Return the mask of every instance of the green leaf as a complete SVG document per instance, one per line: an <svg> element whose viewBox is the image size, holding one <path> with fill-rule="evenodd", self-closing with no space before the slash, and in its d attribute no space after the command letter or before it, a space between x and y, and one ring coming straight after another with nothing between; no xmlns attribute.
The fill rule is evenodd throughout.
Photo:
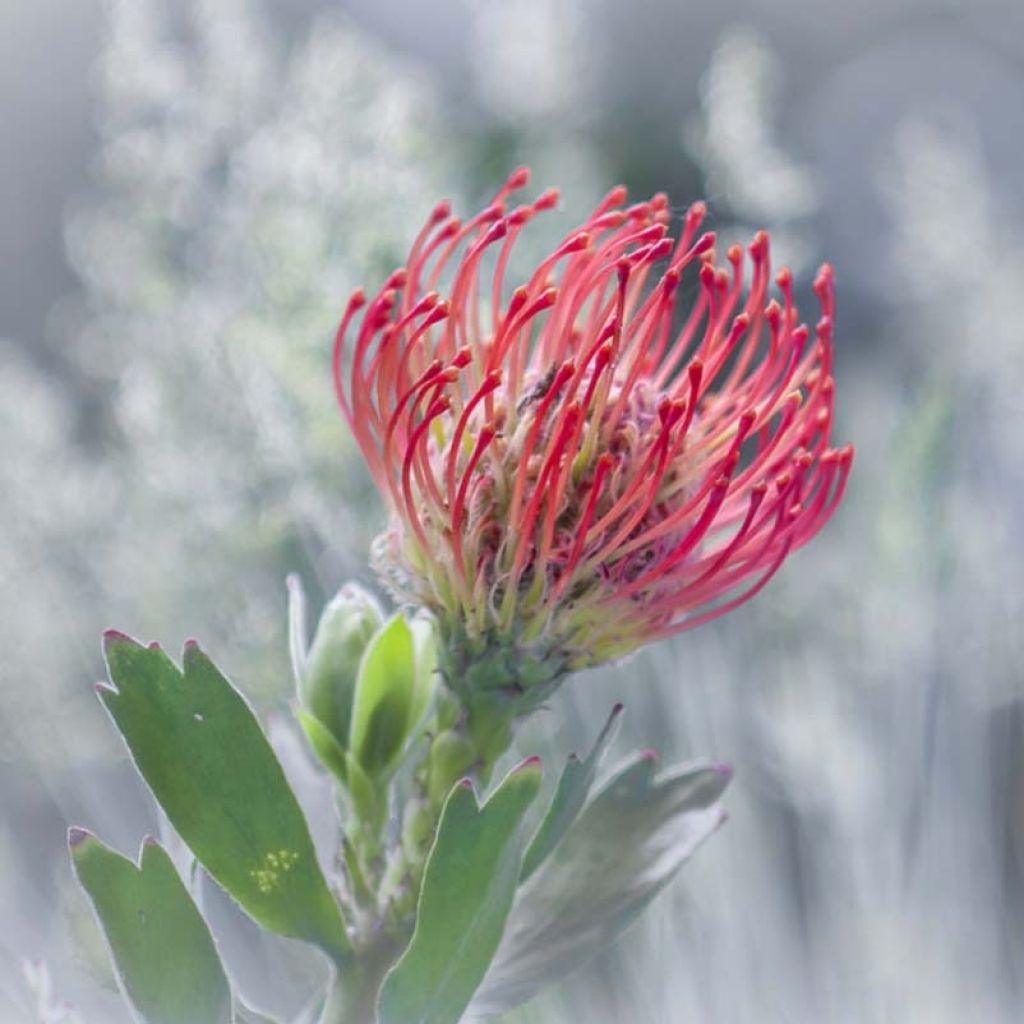
<svg viewBox="0 0 1024 1024"><path fill-rule="evenodd" d="M365 650L359 668L352 713L349 748L370 777L386 776L394 766L412 724L410 720L416 686L415 648L412 634L404 617L398 614L376 633Z"/></svg>
<svg viewBox="0 0 1024 1024"><path fill-rule="evenodd" d="M125 993L147 1024L228 1024L231 1020L231 991L211 935L166 852L152 838L143 842L139 865L112 850L91 834L75 827L69 831L69 843L76 876L90 898L104 932Z"/></svg>
<svg viewBox="0 0 1024 1024"><path fill-rule="evenodd" d="M524 882L540 865L557 845L582 809L588 797L604 754L617 733L621 720L622 704L616 704L588 756L581 762L575 755L571 755L562 774L550 807L524 856L521 877Z"/></svg>
<svg viewBox="0 0 1024 1024"><path fill-rule="evenodd" d="M444 806L436 837L426 864L413 936L405 953L386 978L379 999L379 1024L457 1024L498 947L515 891L521 859L520 823L539 790L541 771L538 759L529 759L511 771L481 808L468 779L455 785Z"/></svg>
<svg viewBox="0 0 1024 1024"><path fill-rule="evenodd" d="M483 1016L504 1013L531 998L546 984L560 980L620 935L663 888L702 841L722 823L725 814L716 802L729 781L729 769L709 763L682 767L657 777L653 754L644 753L629 761L603 786L543 864L518 893L499 950L472 1006L473 1013Z"/></svg>
<svg viewBox="0 0 1024 1024"><path fill-rule="evenodd" d="M180 835L211 874L257 922L272 931L313 941L339 962L350 956L351 948L338 907L320 870L308 826L279 764L250 707L194 642L186 643L182 673L157 645L146 648L120 633L109 632L104 639L109 675L117 689L101 685L98 693L125 739L139 770Z"/></svg>
<svg viewBox="0 0 1024 1024"><path fill-rule="evenodd" d="M295 710L296 717L317 759L340 781L344 781L346 777L346 767L347 753L327 728L314 716L301 708Z"/></svg>
<svg viewBox="0 0 1024 1024"><path fill-rule="evenodd" d="M409 625L413 640L415 665L414 690L410 708L408 726L410 732L420 724L435 689L437 680L437 643L435 627L432 621L426 618L420 617L414 619Z"/></svg>
<svg viewBox="0 0 1024 1024"><path fill-rule="evenodd" d="M374 782L350 753L346 760L346 769L347 789L355 814L356 822L366 827L372 835L383 825L387 810L386 795L383 799Z"/></svg>

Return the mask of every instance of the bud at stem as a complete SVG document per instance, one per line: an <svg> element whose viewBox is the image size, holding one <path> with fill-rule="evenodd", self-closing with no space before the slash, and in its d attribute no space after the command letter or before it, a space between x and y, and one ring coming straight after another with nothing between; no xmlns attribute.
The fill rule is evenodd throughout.
<svg viewBox="0 0 1024 1024"><path fill-rule="evenodd" d="M298 693L301 705L326 728L342 747L347 748L355 687L361 657L371 638L384 621L383 613L374 597L358 584L348 583L343 586L325 608L319 622L303 673L298 680Z"/></svg>

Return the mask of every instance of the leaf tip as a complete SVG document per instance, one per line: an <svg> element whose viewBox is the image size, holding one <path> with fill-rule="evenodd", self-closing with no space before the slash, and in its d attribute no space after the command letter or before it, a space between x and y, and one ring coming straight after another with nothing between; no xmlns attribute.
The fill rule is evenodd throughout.
<svg viewBox="0 0 1024 1024"><path fill-rule="evenodd" d="M534 755L523 760L509 772L509 777L518 777L533 787L539 787L543 771L542 761L541 757Z"/></svg>
<svg viewBox="0 0 1024 1024"><path fill-rule="evenodd" d="M187 671L189 667L202 660L205 656L198 642L195 638L189 638L184 641L182 660L183 666Z"/></svg>
<svg viewBox="0 0 1024 1024"><path fill-rule="evenodd" d="M148 865L152 864L153 858L166 853L156 837L147 834L142 839L136 859L136 865L140 870L145 871Z"/></svg>
<svg viewBox="0 0 1024 1024"><path fill-rule="evenodd" d="M656 762L660 760L659 752L653 748L646 748L639 753L639 758L645 761L652 762Z"/></svg>
<svg viewBox="0 0 1024 1024"><path fill-rule="evenodd" d="M734 773L733 766L727 762L717 762L712 765L713 770L719 774L723 779L727 780L731 779Z"/></svg>
<svg viewBox="0 0 1024 1024"><path fill-rule="evenodd" d="M141 647L142 645L136 640L120 630L111 628L104 631L102 635L102 639L103 649L105 653L109 654L112 649L121 645L126 645L134 647Z"/></svg>
<svg viewBox="0 0 1024 1024"><path fill-rule="evenodd" d="M105 681L99 681L94 684L94 690L98 698L105 704L109 699L119 695L118 689L110 683Z"/></svg>
<svg viewBox="0 0 1024 1024"><path fill-rule="evenodd" d="M73 826L68 829L67 836L68 847L73 851L82 845L88 839L92 837L92 833L87 830L77 826Z"/></svg>

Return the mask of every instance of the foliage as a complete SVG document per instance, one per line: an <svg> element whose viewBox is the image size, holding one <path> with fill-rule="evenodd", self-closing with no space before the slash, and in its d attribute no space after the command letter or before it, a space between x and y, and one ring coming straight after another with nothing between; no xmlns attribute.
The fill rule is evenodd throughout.
<svg viewBox="0 0 1024 1024"><path fill-rule="evenodd" d="M361 651L355 687L341 686L353 703L349 747L328 758L345 812L342 846L317 855L304 816L248 704L193 642L186 646L181 670L156 645L144 646L119 633L108 633L106 645L111 684L98 691L156 799L197 860L259 925L318 945L335 965L334 981L324 1000L320 1024L457 1024L483 983L482 1006L506 1009L590 957L624 928L721 820L714 803L728 778L716 768L685 769L656 779L647 754L620 769L591 797L591 787L621 711L617 706L586 760L571 759L531 842L524 821L541 785L540 758L530 758L509 772L482 804L458 764L420 751L422 773L395 775L396 761L420 748L415 728L431 696L417 690L433 674L433 645L414 640L414 629L401 614L379 624ZM231 998L210 933L166 852L147 840L138 867L78 828L69 837L76 870L105 932L125 991L146 1024L226 1023ZM452 733L451 700L438 693L426 732L427 740ZM435 812L429 796L441 764L445 766L444 802ZM405 808L406 825L399 837L385 828L391 807ZM319 860L341 867L324 878ZM421 819L409 841L410 811ZM475 761L469 769L486 777L490 771ZM323 755L313 731L312 751Z"/></svg>

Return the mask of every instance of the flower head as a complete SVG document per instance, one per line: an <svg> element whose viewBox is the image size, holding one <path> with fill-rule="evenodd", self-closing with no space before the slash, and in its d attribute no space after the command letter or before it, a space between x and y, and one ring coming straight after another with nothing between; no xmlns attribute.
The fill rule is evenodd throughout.
<svg viewBox="0 0 1024 1024"><path fill-rule="evenodd" d="M624 655L643 643L708 621L756 595L790 554L816 534L842 498L853 449L830 447L835 385L832 376L833 270L824 265L813 282L822 313L813 332L799 322L788 268L774 275L780 299L772 298L768 235L760 231L748 247L749 282L742 247L730 246L720 267L713 233L698 234L705 210L699 202L685 212L677 240L669 236L670 207L664 194L626 208L625 189L617 188L515 288L507 283L510 252L532 219L558 202L554 189L511 209L507 197L528 182L520 169L477 216L462 222L441 202L413 244L407 261L369 301L357 290L348 304L335 341L334 372L339 401L393 517L374 550L377 567L397 594L432 611L438 622L452 686L542 698L564 673Z"/></svg>

